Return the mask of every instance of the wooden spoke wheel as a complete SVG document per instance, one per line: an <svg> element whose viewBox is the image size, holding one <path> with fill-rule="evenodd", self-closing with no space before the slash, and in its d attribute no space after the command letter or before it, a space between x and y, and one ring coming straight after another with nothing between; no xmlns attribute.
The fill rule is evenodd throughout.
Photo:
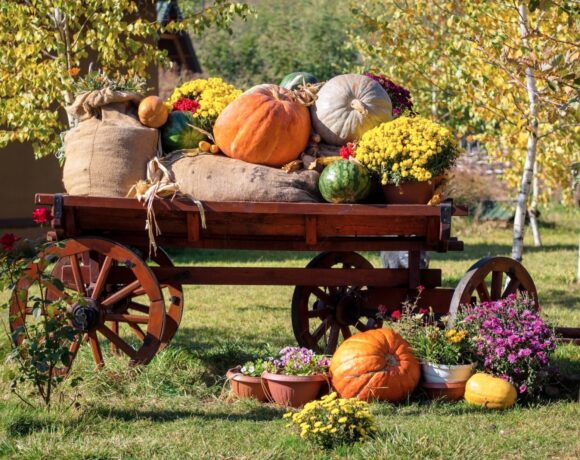
<svg viewBox="0 0 580 460"><path fill-rule="evenodd" d="M327 354L332 354L336 349L339 343L351 336L353 332L363 331L382 326L382 321L376 318L376 310L368 306L366 302L366 286L297 286L294 291L291 310L293 331L299 345ZM326 252L318 255L308 264L306 268L361 269L373 269L372 265L362 256L353 252Z"/></svg>
<svg viewBox="0 0 580 460"><path fill-rule="evenodd" d="M528 292L538 307L538 298L535 285L530 275L521 263L508 257L488 257L478 261L465 274L457 286L451 301L449 313L449 321L452 325L461 306L481 302L486 302L499 300L520 292Z"/></svg>
<svg viewBox="0 0 580 460"><path fill-rule="evenodd" d="M173 338L180 324L184 308L184 297L182 285L180 283L172 281L171 283L161 284L162 291L165 301L167 307L166 314L165 326L160 348L161 349L165 348ZM156 254L151 257L152 261L161 267L172 267L174 266L169 256L162 248L158 248Z"/></svg>
<svg viewBox="0 0 580 460"><path fill-rule="evenodd" d="M171 283L160 284L166 307L165 325L161 343L160 350L166 347L172 339L176 332L180 324L182 318L184 303L183 289L180 283L171 281ZM160 267L172 267L174 266L169 256L162 248L158 248L156 254L149 259ZM52 274L58 278L63 280L62 273L63 267L71 267L68 264L68 258L62 258L57 261L53 270ZM90 269L90 273L98 273L98 263L92 260L88 257L89 253L85 253L82 257L82 262L84 265L93 264ZM133 292L129 297L134 300L143 295L143 289ZM134 332L136 337L141 341L145 338L135 328ZM111 347L113 351L117 351L117 347L111 342ZM137 250L135 253L140 254L147 253L144 250ZM113 322L113 329L118 328L118 323ZM68 287L75 288L70 283ZM96 281L93 278L92 282Z"/></svg>
<svg viewBox="0 0 580 460"><path fill-rule="evenodd" d="M131 364L146 364L153 358L161 345L165 321L165 306L160 287L153 272L134 252L123 246L105 239L88 237L67 240L60 244L51 246L45 256L55 255L59 258L53 269L54 276L62 281L62 289L43 279L43 286L50 300L63 299L67 302L73 328L78 332L77 339L70 345L71 365L82 341L88 342L95 362L100 368L104 363L101 342L109 343L112 351L116 350L128 356ZM13 297L10 309L10 327L13 332L26 321L31 320L32 309L27 305L28 295L23 298ZM18 283L18 288L27 292L41 273L47 269L47 264L32 264L28 269L28 273ZM139 340L127 337L126 331L131 331ZM58 372L67 372L70 365ZM75 301L79 294L81 301Z"/></svg>

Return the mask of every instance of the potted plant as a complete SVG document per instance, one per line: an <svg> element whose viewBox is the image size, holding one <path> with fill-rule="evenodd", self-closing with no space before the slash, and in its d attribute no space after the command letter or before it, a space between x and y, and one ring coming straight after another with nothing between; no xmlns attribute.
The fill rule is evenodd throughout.
<svg viewBox="0 0 580 460"><path fill-rule="evenodd" d="M458 143L448 128L422 117L402 116L392 121L383 123L363 134L354 150L355 158L369 169L374 176L381 182L387 203L427 204L432 198L436 188L443 183L443 175L454 163L459 153Z"/></svg>
<svg viewBox="0 0 580 460"><path fill-rule="evenodd" d="M273 401L282 405L294 407L299 407L317 398L324 382L328 379L327 375L330 359L323 355L318 355L306 348L294 347L285 347L280 352L278 358L273 358L267 363L266 370L262 375Z"/></svg>
<svg viewBox="0 0 580 460"><path fill-rule="evenodd" d="M262 359L255 360L246 362L243 366L237 366L227 371L226 376L230 384L232 393L239 398L252 398L264 402L269 399L265 391L265 386L260 375L266 370L266 361Z"/></svg>
<svg viewBox="0 0 580 460"><path fill-rule="evenodd" d="M418 294L413 302L409 301L405 302L401 310L396 310L390 315L394 323L393 328L399 331L404 338L408 341L413 351L421 363L422 375L422 386L430 397L451 400L457 400L463 397L466 382L471 376L475 369L472 340L467 330L460 326L442 328L432 309L419 308L418 303L424 287L419 285Z"/></svg>
<svg viewBox="0 0 580 460"><path fill-rule="evenodd" d="M474 339L475 358L484 372L500 378L514 385L520 398L530 398L538 395L550 377L550 356L556 348L556 338L554 332L542 319L533 298L523 292L517 295L513 294L504 299L465 306L458 314L456 324L470 332Z"/></svg>

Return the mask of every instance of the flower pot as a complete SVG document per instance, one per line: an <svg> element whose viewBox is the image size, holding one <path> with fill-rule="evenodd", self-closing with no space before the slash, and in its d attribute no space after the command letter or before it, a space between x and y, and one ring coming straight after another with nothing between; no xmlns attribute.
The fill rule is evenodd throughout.
<svg viewBox="0 0 580 460"><path fill-rule="evenodd" d="M456 401L461 399L464 397L466 382L445 383L428 383L424 382L420 385L425 391L430 399L439 399L447 401Z"/></svg>
<svg viewBox="0 0 580 460"><path fill-rule="evenodd" d="M399 185L389 184L382 186L386 204L427 204L433 196L436 188L443 182L443 176L438 176L428 181L420 182L404 182Z"/></svg>
<svg viewBox="0 0 580 460"><path fill-rule="evenodd" d="M431 363L422 363L422 375L424 383L436 383L438 384L447 383L466 382L473 373L475 366L474 364L456 365L447 365Z"/></svg>
<svg viewBox="0 0 580 460"><path fill-rule="evenodd" d="M298 376L276 374L265 372L262 376L267 385L268 390L274 402L278 404L297 408L317 398L323 384L327 379L326 375Z"/></svg>
<svg viewBox="0 0 580 460"><path fill-rule="evenodd" d="M264 402L268 400L268 398L264 390L264 385L261 377L256 377L243 375L240 371L241 367L239 366L228 370L226 376L229 380L232 392L239 398L252 398Z"/></svg>

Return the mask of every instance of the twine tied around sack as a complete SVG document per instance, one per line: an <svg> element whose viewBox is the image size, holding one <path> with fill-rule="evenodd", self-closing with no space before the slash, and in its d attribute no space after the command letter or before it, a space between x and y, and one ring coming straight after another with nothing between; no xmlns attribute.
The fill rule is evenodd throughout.
<svg viewBox="0 0 580 460"><path fill-rule="evenodd" d="M160 159L156 157L149 161L147 165L147 180L140 180L132 186L127 196L131 197L135 197L146 206L147 212L145 228L148 232L149 244L149 254L154 253L155 255L157 250L156 237L162 234L158 224L154 209L154 202L157 197L161 199L170 198L172 201L179 192L179 186L175 181L172 172L165 167ZM205 213L202 203L198 200L192 200L200 212L201 224L202 228L206 229Z"/></svg>

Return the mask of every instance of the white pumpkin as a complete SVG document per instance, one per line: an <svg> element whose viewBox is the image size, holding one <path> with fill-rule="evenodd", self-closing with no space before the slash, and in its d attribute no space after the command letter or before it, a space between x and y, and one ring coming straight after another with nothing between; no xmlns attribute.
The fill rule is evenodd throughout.
<svg viewBox="0 0 580 460"><path fill-rule="evenodd" d="M311 108L312 123L314 129L326 143L334 145L342 145L360 138L364 132L392 119L392 104L389 96L381 85L367 76L356 74L348 74L334 77L325 84L318 93L316 102Z"/></svg>

